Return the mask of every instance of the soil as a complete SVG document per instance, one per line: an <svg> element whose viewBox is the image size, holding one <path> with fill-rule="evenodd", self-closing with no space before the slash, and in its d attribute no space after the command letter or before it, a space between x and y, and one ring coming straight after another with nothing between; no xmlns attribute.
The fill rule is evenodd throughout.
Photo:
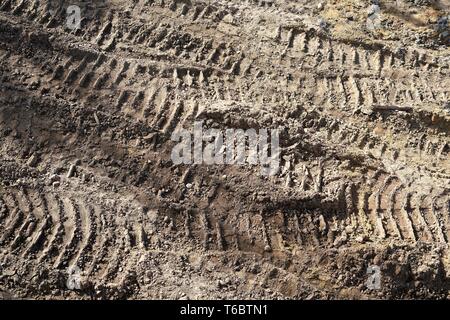
<svg viewBox="0 0 450 320"><path fill-rule="evenodd" d="M64 1L0 0L0 299L411 299L450 298L450 74L449 1L285 0L202 0ZM205 128L280 129L281 169L275 176L262 176L258 165L175 165L171 159L173 132L182 128L191 130L195 121L203 121ZM81 28L72 30L66 24L66 7L77 4L81 9ZM379 268L380 286L370 287L372 266ZM77 281L71 287L74 271Z"/></svg>

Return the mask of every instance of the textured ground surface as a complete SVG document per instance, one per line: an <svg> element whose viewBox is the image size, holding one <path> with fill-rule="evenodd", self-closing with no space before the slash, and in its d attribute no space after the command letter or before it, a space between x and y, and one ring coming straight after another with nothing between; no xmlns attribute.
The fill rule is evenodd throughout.
<svg viewBox="0 0 450 320"><path fill-rule="evenodd" d="M295 1L291 0L217 1L178 0L70 1L0 0L0 297L29 298L128 299L152 298L295 298L448 298L450 287L450 103L450 58L448 26L438 20L450 14L448 1L380 1L382 27L370 30L366 27L370 1ZM182 127L191 129L195 120L202 120L208 128L279 128L281 132L281 170L275 177L261 178L258 166L173 166L171 132ZM65 28L65 8L69 3L81 6L83 20L79 31ZM368 266L381 267L381 289L372 290L366 286ZM67 288L68 270L80 269L81 289Z"/></svg>

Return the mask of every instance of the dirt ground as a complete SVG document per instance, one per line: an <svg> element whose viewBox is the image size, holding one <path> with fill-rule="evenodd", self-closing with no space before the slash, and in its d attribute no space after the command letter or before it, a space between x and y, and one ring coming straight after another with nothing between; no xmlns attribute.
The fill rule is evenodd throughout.
<svg viewBox="0 0 450 320"><path fill-rule="evenodd" d="M400 0L396 1L342 0L315 1L297 0L106 0L100 1L0 0L0 298L49 299L371 299L450 298L450 61L450 0ZM170 136L181 127L191 131L195 121L203 121L205 128L280 129L280 171L274 176L263 176L256 165L175 165L170 157L175 143ZM81 10L81 23L78 29L68 27L66 7L76 4Z"/></svg>

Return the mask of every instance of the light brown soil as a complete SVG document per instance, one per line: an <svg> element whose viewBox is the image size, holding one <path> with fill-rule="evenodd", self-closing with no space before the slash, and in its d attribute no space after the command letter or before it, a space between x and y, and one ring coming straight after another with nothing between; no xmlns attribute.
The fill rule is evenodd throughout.
<svg viewBox="0 0 450 320"><path fill-rule="evenodd" d="M201 1L196 0L62 1L0 0L0 298L75 299L256 299L448 298L450 286L449 242L450 238L450 56L448 32L434 27L439 18L450 14L448 1L380 1L383 27L372 31L366 28L368 1L239 0ZM258 166L176 166L171 162L172 132L183 127L190 130L197 119L210 128L279 128L281 132L281 169L277 176L262 178ZM75 31L65 28L65 7L77 3L82 9L82 28ZM367 267L375 265L381 268L381 287L377 291L367 287ZM68 270L80 269L81 289L67 288Z"/></svg>

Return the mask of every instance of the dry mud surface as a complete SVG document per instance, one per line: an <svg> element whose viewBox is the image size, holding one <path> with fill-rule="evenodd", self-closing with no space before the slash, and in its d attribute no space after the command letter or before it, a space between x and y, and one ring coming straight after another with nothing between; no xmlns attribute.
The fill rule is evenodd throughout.
<svg viewBox="0 0 450 320"><path fill-rule="evenodd" d="M448 298L450 293L450 137L450 57L448 30L449 1L379 1L382 28L368 29L371 1L205 0L62 1L0 0L0 298L75 299L256 299ZM276 176L262 177L258 166L208 165L173 165L171 133L183 127L189 129L200 119L207 128L280 128L281 169ZM67 29L65 7L74 3L82 9L81 29ZM368 268L379 266L381 281L380 287L368 287ZM71 272L76 272L78 284L70 287Z"/></svg>

